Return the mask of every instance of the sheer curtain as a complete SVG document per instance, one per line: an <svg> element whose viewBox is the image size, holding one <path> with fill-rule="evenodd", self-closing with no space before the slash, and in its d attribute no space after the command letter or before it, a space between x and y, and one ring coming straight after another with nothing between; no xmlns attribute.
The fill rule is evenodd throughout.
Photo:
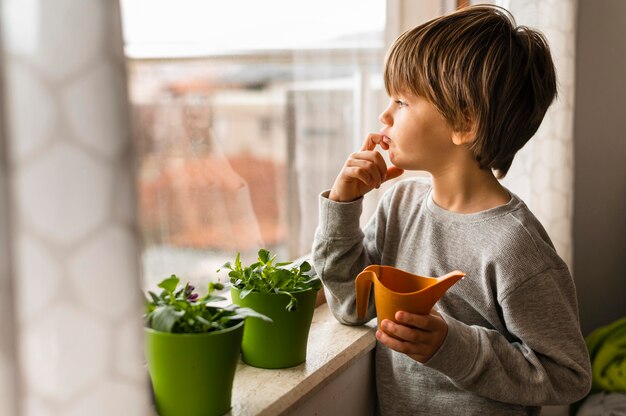
<svg viewBox="0 0 626 416"><path fill-rule="evenodd" d="M378 115L384 104L381 71L385 49L386 0L320 0L313 2L282 0L227 2L185 1L185 8L170 2L123 0L126 49L129 58L131 101L139 145L139 194L144 247L145 283L149 285L172 269L198 283L224 277L213 272L240 252L245 264L254 260L260 247L270 249L280 260L295 259L309 252L318 218L318 194L331 186L347 155L359 147L367 132L379 130ZM203 122L189 128L195 122L188 112L193 106ZM166 17L169 27L154 31ZM165 166L173 160L171 174ZM164 42L168 39L178 39L180 43ZM224 168L214 166L219 159Z"/></svg>
<svg viewBox="0 0 626 416"><path fill-rule="evenodd" d="M139 256L135 219L135 199L125 83L125 67L117 2L105 0L1 0L1 62L0 209L0 413L6 415L135 415L151 413L146 375L143 367Z"/></svg>
<svg viewBox="0 0 626 416"><path fill-rule="evenodd" d="M557 72L558 98L548 111L538 132L518 154L503 183L521 197L544 225L558 252L572 270L573 266L573 249L572 244L573 222L573 128L575 47L577 2L573 0L503 0L496 3L511 11L519 25L524 25L539 29L546 37L550 46Z"/></svg>

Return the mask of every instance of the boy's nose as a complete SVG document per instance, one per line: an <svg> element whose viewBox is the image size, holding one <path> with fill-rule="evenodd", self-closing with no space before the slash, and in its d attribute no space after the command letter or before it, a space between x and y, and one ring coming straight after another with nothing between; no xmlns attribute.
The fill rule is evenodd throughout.
<svg viewBox="0 0 626 416"><path fill-rule="evenodd" d="M380 114L379 119L379 120L383 125L388 126L392 126L393 122L393 120L389 112L389 108L387 108Z"/></svg>

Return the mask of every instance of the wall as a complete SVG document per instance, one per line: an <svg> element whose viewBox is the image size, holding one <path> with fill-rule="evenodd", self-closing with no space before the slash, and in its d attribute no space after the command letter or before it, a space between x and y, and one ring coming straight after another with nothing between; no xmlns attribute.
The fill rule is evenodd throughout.
<svg viewBox="0 0 626 416"><path fill-rule="evenodd" d="M330 415L355 416L373 416L376 403L374 372L374 349L362 357L357 359L338 375L329 376L327 383L307 399L293 409L287 412L285 416L307 416Z"/></svg>
<svg viewBox="0 0 626 416"><path fill-rule="evenodd" d="M574 127L575 149L574 246L574 262L573 273L577 285L582 329L585 334L626 314L626 271L624 267L626 256L626 84L626 65L626 2L619 0L580 0L578 12L578 32L576 56L576 103Z"/></svg>

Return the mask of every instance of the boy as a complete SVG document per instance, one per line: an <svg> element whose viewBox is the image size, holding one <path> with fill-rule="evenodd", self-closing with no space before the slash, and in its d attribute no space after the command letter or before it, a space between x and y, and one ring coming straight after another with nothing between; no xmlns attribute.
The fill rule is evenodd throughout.
<svg viewBox="0 0 626 416"><path fill-rule="evenodd" d="M365 320L356 319L354 278L368 264L390 265L422 276L439 276L456 269L464 271L467 277L453 285L428 315L415 315L401 311L395 316L397 323L385 319L376 333L376 380L380 415L498 415L539 414L542 405L571 403L583 397L590 390L590 362L579 326L575 286L566 265L555 251L549 237L525 204L499 183L511 165L514 155L535 133L556 94L556 79L549 49L542 35L526 27L516 27L512 17L503 9L487 6L470 7L417 27L399 36L386 56L384 82L391 101L379 118L384 127L380 133L369 134L360 151L350 155L330 191L322 194L319 225L313 247L313 264L324 282L329 306L341 323L362 324L376 316L372 301ZM431 179L404 179L386 192L364 232L358 227L363 195L387 180L400 176L404 170L429 171ZM392 166L388 167L376 146L388 152Z"/></svg>

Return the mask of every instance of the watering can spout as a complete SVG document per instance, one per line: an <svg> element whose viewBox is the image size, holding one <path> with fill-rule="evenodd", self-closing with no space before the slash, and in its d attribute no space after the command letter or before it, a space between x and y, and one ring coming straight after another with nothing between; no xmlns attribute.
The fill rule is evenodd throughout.
<svg viewBox="0 0 626 416"><path fill-rule="evenodd" d="M438 299L453 285L459 280L465 276L465 273L456 270L437 278L437 282L432 285L431 288L434 292L434 296Z"/></svg>

